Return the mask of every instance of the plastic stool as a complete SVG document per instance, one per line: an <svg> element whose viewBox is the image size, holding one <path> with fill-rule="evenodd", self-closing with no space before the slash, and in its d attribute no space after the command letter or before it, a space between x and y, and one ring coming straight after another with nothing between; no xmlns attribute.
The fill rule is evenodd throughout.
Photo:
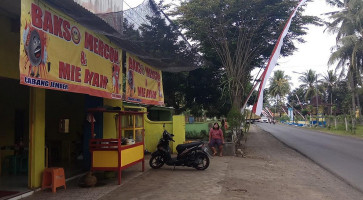
<svg viewBox="0 0 363 200"><path fill-rule="evenodd" d="M65 180L64 169L62 168L58 168L55 167L51 168L46 168L43 173L42 188L42 189L51 188L53 193L57 192L56 191L56 188L59 187L64 186L65 190L66 188Z"/></svg>

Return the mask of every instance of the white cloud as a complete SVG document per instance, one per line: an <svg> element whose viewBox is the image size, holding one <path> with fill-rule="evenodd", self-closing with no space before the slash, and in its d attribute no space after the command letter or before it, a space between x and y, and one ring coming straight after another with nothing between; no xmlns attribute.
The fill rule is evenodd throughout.
<svg viewBox="0 0 363 200"><path fill-rule="evenodd" d="M334 69L334 66L328 66L327 64L331 53L331 49L335 44L335 38L336 36L324 31L325 30L325 26L320 27L312 25L308 25L308 34L304 38L306 42L296 44L298 50L292 56L281 58L279 60L279 65L275 67L275 70L283 70L288 75L292 77L291 81L293 84L293 88L297 88L300 84L298 80L299 74L293 73L295 71L301 73L306 71L309 69L314 69L317 73L324 74L329 69ZM306 15L312 15L320 17L327 17L322 15L323 14L337 9L326 4L324 0L315 0L315 1L307 3L306 9L304 13Z"/></svg>

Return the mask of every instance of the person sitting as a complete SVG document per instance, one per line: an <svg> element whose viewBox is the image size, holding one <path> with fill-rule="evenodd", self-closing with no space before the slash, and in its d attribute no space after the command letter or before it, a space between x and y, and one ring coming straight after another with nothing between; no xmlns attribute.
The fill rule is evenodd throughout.
<svg viewBox="0 0 363 200"><path fill-rule="evenodd" d="M223 154L223 149L224 139L223 132L220 128L218 123L214 123L212 128L210 129L209 136L209 144L213 152L213 156L215 156L217 153L217 151L215 147L217 144L217 146L219 150L219 156L222 156Z"/></svg>

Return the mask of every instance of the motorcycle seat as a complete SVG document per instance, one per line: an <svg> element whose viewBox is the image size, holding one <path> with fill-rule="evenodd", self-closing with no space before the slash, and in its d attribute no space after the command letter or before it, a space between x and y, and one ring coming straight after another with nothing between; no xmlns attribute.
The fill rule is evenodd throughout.
<svg viewBox="0 0 363 200"><path fill-rule="evenodd" d="M192 143L182 144L177 145L176 149L178 153L180 153L186 149L189 148L196 146L198 146L204 142L190 142Z"/></svg>

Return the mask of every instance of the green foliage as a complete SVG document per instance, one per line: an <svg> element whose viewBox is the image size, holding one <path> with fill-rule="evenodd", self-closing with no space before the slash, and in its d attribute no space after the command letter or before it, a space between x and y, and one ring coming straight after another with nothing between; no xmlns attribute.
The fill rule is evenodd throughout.
<svg viewBox="0 0 363 200"><path fill-rule="evenodd" d="M223 91L220 87L221 81L221 77L217 68L210 66L212 67L198 69L188 72L173 73L163 72L163 79L165 99L165 103L167 106L174 107L177 115L185 111L189 111L193 116L198 117L204 114L209 117L226 115L230 109L231 105L230 100L228 95L222 95Z"/></svg>
<svg viewBox="0 0 363 200"><path fill-rule="evenodd" d="M200 133L203 137L209 137L208 134L209 133L205 130L201 130Z"/></svg>
<svg viewBox="0 0 363 200"><path fill-rule="evenodd" d="M230 130L229 130L225 132L224 133L225 142L232 142L232 138L233 132Z"/></svg>
<svg viewBox="0 0 363 200"><path fill-rule="evenodd" d="M308 105L306 108L306 110L310 113L308 114L312 114L312 113L314 109L315 108L311 105Z"/></svg>
<svg viewBox="0 0 363 200"><path fill-rule="evenodd" d="M306 109L303 109L301 113L302 113L303 116L305 116L310 112Z"/></svg>
<svg viewBox="0 0 363 200"><path fill-rule="evenodd" d="M281 104L281 98L284 98L290 91L290 84L289 80L291 80L291 78L287 75L284 74L284 71L278 70L276 71L275 71L273 76L269 79L270 83L269 92L270 95L276 98L276 101L278 108L281 108L280 102ZM277 110L282 110L280 109L279 109Z"/></svg>
<svg viewBox="0 0 363 200"><path fill-rule="evenodd" d="M280 117L276 120L282 121L286 121L285 122L290 120L290 118L286 115L284 115Z"/></svg>
<svg viewBox="0 0 363 200"><path fill-rule="evenodd" d="M357 105L356 98L360 98L357 92L358 88L358 85L362 86L362 81L361 70L363 66L362 58L363 60L363 28L362 24L363 0L328 0L328 2L339 7L343 8L336 12L330 13L331 22L327 24L328 30L337 34L337 43L330 57L329 62L330 65L337 63L336 70L340 70L340 77L344 77L346 75L350 86L351 100L350 112L354 113ZM344 109L347 110L347 105ZM345 111L345 113L349 113L349 112Z"/></svg>
<svg viewBox="0 0 363 200"><path fill-rule="evenodd" d="M230 100L228 95L223 94L223 91L220 86L223 79L218 68L212 65L207 68L202 68L189 72L187 79L187 84L185 93L186 95L186 105L189 109L197 111L203 109L208 117L212 117L217 116L218 118L223 115L227 115L227 114L230 109L231 105Z"/></svg>
<svg viewBox="0 0 363 200"><path fill-rule="evenodd" d="M186 110L186 97L185 97L187 85L187 79L188 73L186 72L175 73L163 72L164 97L164 101L166 105L166 106L175 108L174 109L176 114L180 114Z"/></svg>
<svg viewBox="0 0 363 200"><path fill-rule="evenodd" d="M269 93L273 96L275 97L278 95L281 97L283 97L290 92L290 84L289 80L291 80L291 77L287 75L284 74L284 71L278 70L276 71L275 71L273 76L271 77L269 81L270 81Z"/></svg>
<svg viewBox="0 0 363 200"><path fill-rule="evenodd" d="M350 131L345 131L345 127L344 125L340 125L339 124L338 129L335 129L331 128L330 130L327 128L320 128L319 127L320 131L327 132L332 134L343 135L347 135L363 138L363 126L359 125L357 126L356 131L357 132L353 133Z"/></svg>
<svg viewBox="0 0 363 200"><path fill-rule="evenodd" d="M217 0L206 1L202 0L194 0L192 1L184 1L174 14L179 15L178 23L186 30L186 35L199 43L200 50L208 61L219 67L224 75L223 88L227 88L231 100L237 109L241 108L242 98L249 92L246 87L251 79L250 72L257 66L263 66L270 55L278 38L278 33L280 33L290 15L291 11L296 5L296 1L273 0L250 1L230 0L221 1ZM314 17L301 15L301 9L294 20L289 33L285 39L284 45L282 49L282 55L291 55L295 48L293 40L296 39L302 42L301 36L306 34L303 26L310 23L317 24L318 20Z"/></svg>
<svg viewBox="0 0 363 200"><path fill-rule="evenodd" d="M334 111L334 113L341 114L348 114L349 112L349 108L351 105L351 93L349 92L348 85L347 81L342 80L342 81L337 82L337 86L332 90L333 92L333 97L335 106L333 107Z"/></svg>
<svg viewBox="0 0 363 200"><path fill-rule="evenodd" d="M317 82L318 78L318 75L315 70L309 69L300 76L299 79L303 84L299 86L305 89L305 93L304 98L306 100L310 99L314 96L319 95L319 93L316 87Z"/></svg>
<svg viewBox="0 0 363 200"><path fill-rule="evenodd" d="M195 139L204 140L208 140L209 138L208 134L206 130L201 130L200 132L194 131L186 131L185 135L186 139Z"/></svg>
<svg viewBox="0 0 363 200"><path fill-rule="evenodd" d="M193 116L199 117L205 114L210 117L226 115L231 105L229 96L224 95L220 86L223 80L223 75L220 71L219 64L210 63L207 67L200 68L189 72L181 72L177 73L163 72L164 100L166 106L175 108L175 114L180 114L188 110ZM201 64L194 55L197 52L194 46L190 47L183 41L178 39L179 33L178 28L172 24L168 25L165 22L160 16L156 16L147 18L151 24L143 24L138 31L126 21L124 23L124 35L130 39L138 42L146 51L152 55L162 55L163 58L168 59L184 60L193 63L197 62ZM173 65L172 60L169 65Z"/></svg>
<svg viewBox="0 0 363 200"><path fill-rule="evenodd" d="M241 126L243 121L244 121L245 117L238 109L234 108L232 108L229 112L227 116L227 119L230 129L238 131L239 130Z"/></svg>
<svg viewBox="0 0 363 200"><path fill-rule="evenodd" d="M199 135L201 134L196 131L186 131L185 135L186 139L200 139L201 136Z"/></svg>

